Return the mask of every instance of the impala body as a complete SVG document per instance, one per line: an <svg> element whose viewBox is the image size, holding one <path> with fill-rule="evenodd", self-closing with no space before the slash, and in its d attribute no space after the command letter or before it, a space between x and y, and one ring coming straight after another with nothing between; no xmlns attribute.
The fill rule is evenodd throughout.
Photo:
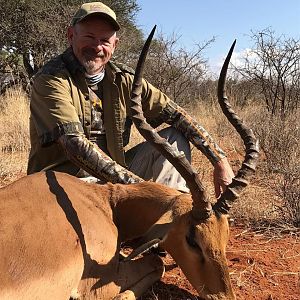
<svg viewBox="0 0 300 300"><path fill-rule="evenodd" d="M171 254L183 270L191 282L200 293L213 294L225 295L233 297L226 265L225 250L228 237L228 227L227 218L223 216L218 219L214 214L207 222L195 224L190 214L191 208L191 196L159 184L147 182L131 185L98 185L85 183L67 174L50 172L27 176L0 190L1 203L0 234L1 257L0 264L0 299L68 299L72 295L77 295L82 299L111 299L127 289L124 296L134 299L162 275L163 267L161 259L151 254L135 260L122 261L119 254L120 242L143 236L143 239L163 238L161 246ZM186 239L193 239L196 245L189 245Z"/></svg>

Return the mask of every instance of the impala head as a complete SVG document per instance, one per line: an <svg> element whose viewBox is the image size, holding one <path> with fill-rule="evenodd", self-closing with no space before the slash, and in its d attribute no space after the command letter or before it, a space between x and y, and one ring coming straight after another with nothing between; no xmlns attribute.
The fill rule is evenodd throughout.
<svg viewBox="0 0 300 300"><path fill-rule="evenodd" d="M155 147L174 165L186 181L192 194L182 194L178 200L179 212L175 216L165 235L161 244L170 254L181 268L190 282L201 296L206 299L235 299L230 281L225 252L229 236L228 213L233 201L238 197L241 192L248 184L249 177L254 174L259 152L258 143L251 129L247 128L231 108L225 93L226 74L235 43L234 42L228 54L221 71L218 86L218 100L224 113L244 141L246 153L242 166L230 185L217 201L211 201L207 195L198 175L193 169L185 157L173 150L166 140L162 139L145 120L141 106L141 86L143 69L146 56L149 47L155 30L154 28L148 38L143 49L137 65L132 92L132 117L136 126L145 139L152 142ZM190 208L185 211L180 210L180 202L185 203L190 201Z"/></svg>
<svg viewBox="0 0 300 300"><path fill-rule="evenodd" d="M185 215L181 216L175 220L174 225L161 244L163 248L167 250L182 270L190 282L200 295L206 299L235 299L233 291L231 287L225 252L229 236L228 218L224 215L218 217L214 214L204 221L195 221L190 212Z"/></svg>

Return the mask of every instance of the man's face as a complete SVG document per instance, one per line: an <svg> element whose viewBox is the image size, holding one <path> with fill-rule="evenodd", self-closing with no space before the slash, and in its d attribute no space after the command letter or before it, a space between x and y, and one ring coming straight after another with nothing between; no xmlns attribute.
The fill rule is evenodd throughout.
<svg viewBox="0 0 300 300"><path fill-rule="evenodd" d="M119 39L116 37L116 33L110 23L103 19L99 18L99 16L92 16L76 24L75 26L68 29L68 40L73 49L75 55L79 61L85 68L87 73L91 75L99 73L110 59L115 49Z"/></svg>

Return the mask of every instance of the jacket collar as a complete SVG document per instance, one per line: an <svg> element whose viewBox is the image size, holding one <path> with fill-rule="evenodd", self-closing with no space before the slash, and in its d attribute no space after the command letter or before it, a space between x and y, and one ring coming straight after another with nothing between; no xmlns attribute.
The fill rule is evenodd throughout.
<svg viewBox="0 0 300 300"><path fill-rule="evenodd" d="M62 55L63 60L67 66L68 69L72 76L73 76L78 72L84 74L85 70L84 67L83 67L75 56L71 47L67 48Z"/></svg>

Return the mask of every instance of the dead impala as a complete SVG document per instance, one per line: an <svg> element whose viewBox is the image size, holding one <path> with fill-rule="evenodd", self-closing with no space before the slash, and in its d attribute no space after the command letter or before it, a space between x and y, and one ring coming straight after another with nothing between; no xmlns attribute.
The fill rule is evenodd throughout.
<svg viewBox="0 0 300 300"><path fill-rule="evenodd" d="M71 298L90 299L135 299L143 294L148 287L161 278L163 271L162 259L153 254L136 257L148 247L157 243L172 256L201 297L208 299L235 299L230 280L225 254L229 233L227 215L232 203L248 183L248 179L254 172L258 157L258 144L251 130L246 127L232 110L225 95L225 83L228 66L233 49L233 45L226 59L220 75L218 90L218 98L223 111L243 139L246 149L245 159L233 182L216 202L209 199L197 175L182 154L175 151L146 123L141 110L140 88L144 62L154 30L145 44L136 71L132 94L132 117L141 134L163 153L176 167L188 184L191 194L183 194L173 189L156 183L146 182L130 185L108 184L102 185L85 183L74 177L62 173L48 172L27 176L0 190L0 245L1 249L0 270L0 299L28 300L37 299L67 299ZM120 243L140 237L142 242L125 260L120 254Z"/></svg>

